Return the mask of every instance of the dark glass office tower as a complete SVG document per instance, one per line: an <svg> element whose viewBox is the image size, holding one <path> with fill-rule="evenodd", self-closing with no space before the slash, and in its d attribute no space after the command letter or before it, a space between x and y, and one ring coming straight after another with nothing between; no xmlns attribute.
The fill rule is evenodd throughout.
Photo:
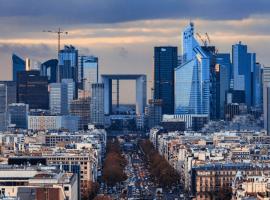
<svg viewBox="0 0 270 200"><path fill-rule="evenodd" d="M177 47L163 46L165 47L155 47L154 50L154 99L161 99L163 103L162 106L162 113L165 114L173 114L174 112L174 70L177 66L178 59L177 52Z"/></svg>
<svg viewBox="0 0 270 200"><path fill-rule="evenodd" d="M7 88L7 105L14 103L16 103L16 82L14 81L0 81L0 84L5 84Z"/></svg>
<svg viewBox="0 0 270 200"><path fill-rule="evenodd" d="M48 78L48 82L51 83L56 83L57 81L57 72L58 60L56 59L52 59L47 61L43 63L42 62L41 69L41 76L47 76Z"/></svg>
<svg viewBox="0 0 270 200"><path fill-rule="evenodd" d="M59 55L59 60L60 76L60 80L65 79L73 79L73 80L76 84L78 81L78 50L73 46L65 46L64 49L60 50Z"/></svg>
<svg viewBox="0 0 270 200"><path fill-rule="evenodd" d="M25 71L21 72L17 72L17 102L20 103L24 103L29 105L29 109L49 109L49 103L48 82L48 78L45 76L40 76L40 72L38 71Z"/></svg>
<svg viewBox="0 0 270 200"><path fill-rule="evenodd" d="M26 65L25 60L24 60L16 55L14 53L12 56L13 75L13 81L16 81L17 79L17 72L21 71L25 71L26 67Z"/></svg>

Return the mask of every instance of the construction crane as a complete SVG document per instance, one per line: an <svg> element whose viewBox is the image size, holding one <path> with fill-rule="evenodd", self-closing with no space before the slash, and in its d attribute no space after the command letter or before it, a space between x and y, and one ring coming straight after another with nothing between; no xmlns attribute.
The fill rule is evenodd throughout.
<svg viewBox="0 0 270 200"><path fill-rule="evenodd" d="M208 44L210 44L210 38L207 32L205 34L208 41Z"/></svg>
<svg viewBox="0 0 270 200"><path fill-rule="evenodd" d="M201 40L203 45L206 46L207 46L207 40L200 35L202 34L197 33L196 34L200 40Z"/></svg>
<svg viewBox="0 0 270 200"><path fill-rule="evenodd" d="M66 32L62 31L59 27L58 30L54 31L55 30L43 30L43 32L52 33L57 34L58 38L58 46L57 53L59 53L60 49L60 44L61 36L62 34L66 34L67 36L68 32Z"/></svg>
<svg viewBox="0 0 270 200"><path fill-rule="evenodd" d="M68 32L62 31L61 28L58 28L58 30L43 30L43 32L51 33L56 34L57 34L58 43L57 50L57 55L59 54L60 50L60 44L61 36L62 34L66 34L67 36ZM58 64L57 69L57 82L60 82L60 69Z"/></svg>

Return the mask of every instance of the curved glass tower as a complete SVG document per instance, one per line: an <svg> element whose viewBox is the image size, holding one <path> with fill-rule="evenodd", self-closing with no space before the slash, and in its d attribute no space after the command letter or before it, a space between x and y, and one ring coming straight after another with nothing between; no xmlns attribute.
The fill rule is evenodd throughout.
<svg viewBox="0 0 270 200"><path fill-rule="evenodd" d="M175 114L210 114L210 58L204 50L203 50L194 37L194 24L190 23L188 27L184 31L182 34L182 40L183 64L179 66L175 69Z"/></svg>

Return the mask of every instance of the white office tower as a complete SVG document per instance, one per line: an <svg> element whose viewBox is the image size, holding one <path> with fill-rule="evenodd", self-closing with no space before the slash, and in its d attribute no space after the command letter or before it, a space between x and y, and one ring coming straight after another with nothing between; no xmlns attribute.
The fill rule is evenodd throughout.
<svg viewBox="0 0 270 200"><path fill-rule="evenodd" d="M83 89L88 97L92 95L91 89L92 90L91 84L98 83L98 58L94 56L79 56L79 69L78 73L79 77L78 79L81 83L82 81Z"/></svg>
<svg viewBox="0 0 270 200"><path fill-rule="evenodd" d="M67 89L68 103L68 112L70 109L70 105L73 100L74 100L75 96L75 84L73 80L71 79L62 79L62 83L67 85Z"/></svg>
<svg viewBox="0 0 270 200"><path fill-rule="evenodd" d="M94 83L96 84L92 84L92 92L91 107L90 105L91 111L91 123L97 125L104 125L104 84L102 83Z"/></svg>
<svg viewBox="0 0 270 200"><path fill-rule="evenodd" d="M50 109L53 114L59 114L64 115L68 113L68 85L64 83L51 83L49 86L50 98L49 96L50 105Z"/></svg>

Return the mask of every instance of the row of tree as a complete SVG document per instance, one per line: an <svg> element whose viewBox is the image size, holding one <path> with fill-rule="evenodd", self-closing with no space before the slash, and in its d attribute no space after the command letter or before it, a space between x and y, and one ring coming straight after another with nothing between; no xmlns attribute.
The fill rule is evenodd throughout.
<svg viewBox="0 0 270 200"><path fill-rule="evenodd" d="M148 140L140 140L139 145L144 153L148 162L149 162L150 170L151 175L155 177L158 181L161 186L166 187L170 187L179 183L180 175L167 161L167 160L158 153L151 142Z"/></svg>
<svg viewBox="0 0 270 200"><path fill-rule="evenodd" d="M107 146L107 152L104 163L103 172L103 179L106 184L110 186L113 186L127 179L127 177L124 171L127 162L124 156L122 156L119 142L115 139L108 141Z"/></svg>

